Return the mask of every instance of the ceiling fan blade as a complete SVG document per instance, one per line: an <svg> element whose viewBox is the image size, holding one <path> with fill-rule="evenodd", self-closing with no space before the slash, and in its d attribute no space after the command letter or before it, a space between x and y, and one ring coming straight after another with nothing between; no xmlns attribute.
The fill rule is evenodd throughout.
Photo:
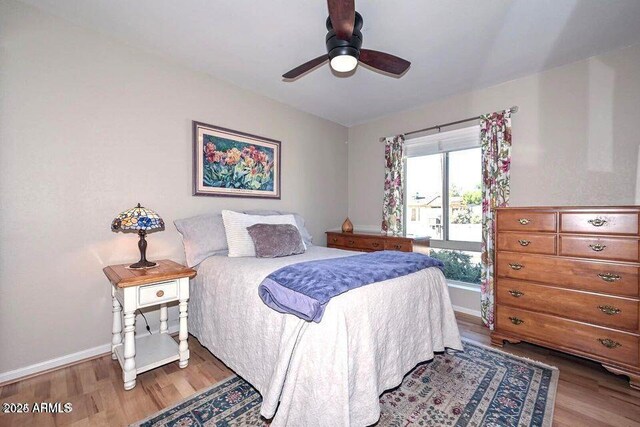
<svg viewBox="0 0 640 427"><path fill-rule="evenodd" d="M342 40L350 40L353 34L355 19L355 7L354 0L327 0L329 15L333 29L334 29L338 38Z"/></svg>
<svg viewBox="0 0 640 427"><path fill-rule="evenodd" d="M285 79L294 79L307 72L313 69L329 60L328 54L324 54L303 64L293 69L286 73L281 76Z"/></svg>
<svg viewBox="0 0 640 427"><path fill-rule="evenodd" d="M361 49L360 52L359 61L373 68L395 75L401 75L408 69L411 64L410 62L390 54L378 51L366 49Z"/></svg>

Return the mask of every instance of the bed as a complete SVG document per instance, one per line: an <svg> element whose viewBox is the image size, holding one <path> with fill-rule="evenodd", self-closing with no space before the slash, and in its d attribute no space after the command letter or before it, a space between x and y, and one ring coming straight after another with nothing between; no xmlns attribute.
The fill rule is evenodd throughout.
<svg viewBox="0 0 640 427"><path fill-rule="evenodd" d="M380 413L379 394L402 383L403 376L417 364L432 359L435 353L447 349L463 350L445 279L439 268L429 268L401 277L358 288L342 294L331 300L320 323L308 322L290 314L279 313L266 306L258 295L258 286L267 275L280 268L293 263L354 255L354 252L315 246L310 246L304 254L272 259L210 256L199 265L197 278L192 282L189 318L189 331L218 358L257 389L263 399L260 413L267 419L273 418L271 426L366 426L377 422Z"/></svg>

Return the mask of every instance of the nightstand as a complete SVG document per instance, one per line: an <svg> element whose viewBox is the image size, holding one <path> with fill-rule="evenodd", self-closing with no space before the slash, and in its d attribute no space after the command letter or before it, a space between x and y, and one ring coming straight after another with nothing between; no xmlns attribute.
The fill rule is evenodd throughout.
<svg viewBox="0 0 640 427"><path fill-rule="evenodd" d="M103 270L111 284L113 314L112 343L112 359L118 360L123 370L123 378L125 391L135 387L138 374L174 361L178 359L180 368L184 368L188 365L189 353L187 340L188 336L187 325L189 290L189 279L195 277L197 271L169 260L160 260L155 268L137 270L128 268L128 264L107 266ZM160 326L159 333L135 338L135 310L153 306L160 306ZM179 301L179 344L169 335L167 323L168 318L167 303ZM121 312L124 312L124 340L122 334L122 323Z"/></svg>

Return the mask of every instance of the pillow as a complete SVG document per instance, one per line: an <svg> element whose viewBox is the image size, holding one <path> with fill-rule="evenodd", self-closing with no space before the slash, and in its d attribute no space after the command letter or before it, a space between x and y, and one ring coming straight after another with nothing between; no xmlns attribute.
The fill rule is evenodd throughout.
<svg viewBox="0 0 640 427"><path fill-rule="evenodd" d="M305 252L304 244L300 233L297 226L289 224L267 224L259 223L246 228L254 244L257 258L273 258L301 254Z"/></svg>
<svg viewBox="0 0 640 427"><path fill-rule="evenodd" d="M227 243L229 250L228 257L256 257L254 244L247 230L247 228L255 224L261 223L268 224L290 224L297 227L294 216L290 214L288 215L249 215L237 212L227 210L223 210L222 215Z"/></svg>
<svg viewBox="0 0 640 427"><path fill-rule="evenodd" d="M297 228L301 235L306 247L311 246L313 242L313 237L306 228L305 225L306 222L302 216L296 213L291 213L282 211L268 210L248 210L243 212L243 213L251 215L258 215L262 216L269 215L281 215L292 214L296 221Z"/></svg>
<svg viewBox="0 0 640 427"><path fill-rule="evenodd" d="M216 255L221 255L227 252L227 244L224 225L221 214L207 214L188 218L175 220L174 224L182 237L187 264L190 268L196 266L209 256Z"/></svg>

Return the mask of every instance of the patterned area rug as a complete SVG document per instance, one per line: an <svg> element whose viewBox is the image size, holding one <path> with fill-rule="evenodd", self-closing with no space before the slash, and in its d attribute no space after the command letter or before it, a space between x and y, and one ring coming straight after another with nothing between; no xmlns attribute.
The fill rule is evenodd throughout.
<svg viewBox="0 0 640 427"><path fill-rule="evenodd" d="M419 365L404 378L400 386L383 394L380 398L381 416L375 427L412 425L420 426L551 426L558 378L557 368L502 352L496 349L465 341L464 345L465 351L452 354L439 354L431 361ZM206 426L269 426L259 414L261 397L248 383L239 377L234 376L134 425L143 427Z"/></svg>

